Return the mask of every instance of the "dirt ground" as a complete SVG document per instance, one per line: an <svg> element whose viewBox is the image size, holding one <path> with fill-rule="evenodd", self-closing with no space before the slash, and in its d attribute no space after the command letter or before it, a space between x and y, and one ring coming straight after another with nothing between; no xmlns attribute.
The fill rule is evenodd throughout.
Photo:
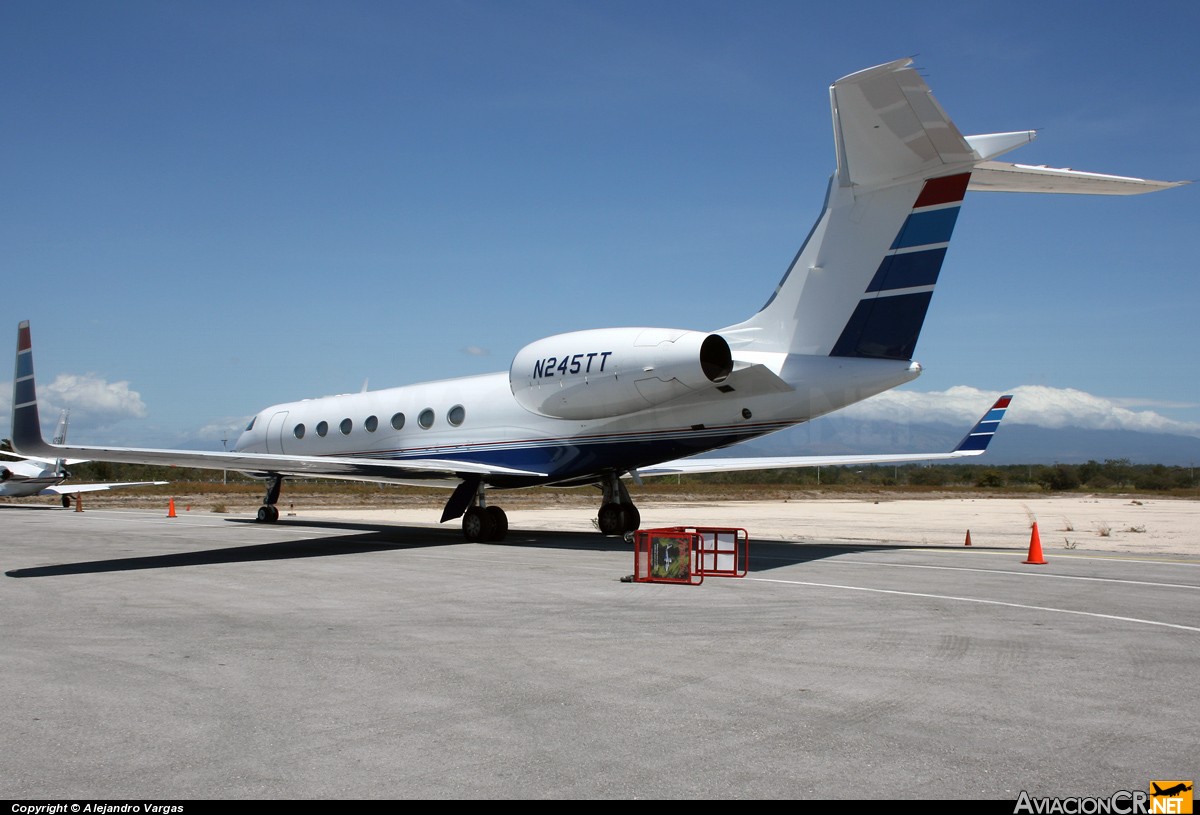
<svg viewBox="0 0 1200 815"><path fill-rule="evenodd" d="M964 546L969 538L973 547L1000 547L1025 551L1032 545L1035 523L1038 542L1047 557L1054 551L1200 557L1200 499L1134 494L1068 494L969 492L822 491L777 487L733 487L706 485L695 488L630 489L643 517L641 527L710 526L746 529L750 539L868 543L879 542L937 546ZM304 484L285 490L279 504L282 518L342 519L387 524L437 526L446 490L381 487L342 491ZM595 531L600 492L592 488L523 490L491 493L491 502L505 507L512 530ZM257 488L231 492L163 488L152 490L135 489L83 495L83 508L167 509L173 500L177 513L196 512L253 516L263 497ZM13 503L56 503L57 498L7 499Z"/></svg>

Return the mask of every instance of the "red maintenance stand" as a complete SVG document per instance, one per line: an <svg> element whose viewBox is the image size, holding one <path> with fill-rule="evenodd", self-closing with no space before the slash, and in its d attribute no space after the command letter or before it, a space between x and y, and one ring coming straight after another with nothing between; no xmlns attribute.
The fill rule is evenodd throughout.
<svg viewBox="0 0 1200 815"><path fill-rule="evenodd" d="M635 538L635 561L634 582L674 583L699 585L706 576L744 577L748 570L748 537L746 530L737 528L683 527L637 530Z"/></svg>

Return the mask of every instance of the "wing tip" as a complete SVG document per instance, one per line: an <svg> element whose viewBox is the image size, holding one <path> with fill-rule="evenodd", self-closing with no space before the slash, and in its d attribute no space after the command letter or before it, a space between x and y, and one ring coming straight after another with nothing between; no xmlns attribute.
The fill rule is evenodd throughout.
<svg viewBox="0 0 1200 815"><path fill-rule="evenodd" d="M985 452L993 438L1013 398L1013 394L1005 394L998 398L989 409L963 438L955 448L953 452L959 455L979 455Z"/></svg>

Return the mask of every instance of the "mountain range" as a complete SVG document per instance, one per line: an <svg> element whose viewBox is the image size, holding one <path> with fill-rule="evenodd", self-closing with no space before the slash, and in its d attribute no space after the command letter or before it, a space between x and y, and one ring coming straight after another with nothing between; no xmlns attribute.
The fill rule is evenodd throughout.
<svg viewBox="0 0 1200 815"><path fill-rule="evenodd" d="M1186 435L1138 432L1129 430L1053 429L1032 425L1002 423L986 453L979 457L962 460L969 463L1020 464L1075 464L1096 461L1126 459L1135 464L1158 464L1189 467L1200 462L1200 438ZM719 452L713 455L795 455L892 454L918 452L942 452L952 449L962 437L965 428L944 423L903 423L845 418L833 415Z"/></svg>

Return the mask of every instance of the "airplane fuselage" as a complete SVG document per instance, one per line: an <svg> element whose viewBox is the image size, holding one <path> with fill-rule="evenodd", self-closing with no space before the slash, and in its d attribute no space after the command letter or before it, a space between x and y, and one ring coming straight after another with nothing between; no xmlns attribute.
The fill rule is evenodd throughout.
<svg viewBox="0 0 1200 815"><path fill-rule="evenodd" d="M665 403L634 412L594 419L564 419L540 415L518 404L511 387L512 374L504 372L278 404L260 411L234 446L237 452L317 456L376 458L382 460L451 459L535 472L545 476L492 476L487 482L500 488L593 481L596 474L714 450L798 424L916 378L920 365L906 361L779 355L776 392L764 393L754 374L734 371L723 384L693 389ZM433 474L394 482L416 484L457 483Z"/></svg>
<svg viewBox="0 0 1200 815"><path fill-rule="evenodd" d="M0 476L3 480L0 484L0 497L25 497L39 495L45 489L59 485L66 479L65 475L59 473L52 467L43 467L22 462L0 462Z"/></svg>

